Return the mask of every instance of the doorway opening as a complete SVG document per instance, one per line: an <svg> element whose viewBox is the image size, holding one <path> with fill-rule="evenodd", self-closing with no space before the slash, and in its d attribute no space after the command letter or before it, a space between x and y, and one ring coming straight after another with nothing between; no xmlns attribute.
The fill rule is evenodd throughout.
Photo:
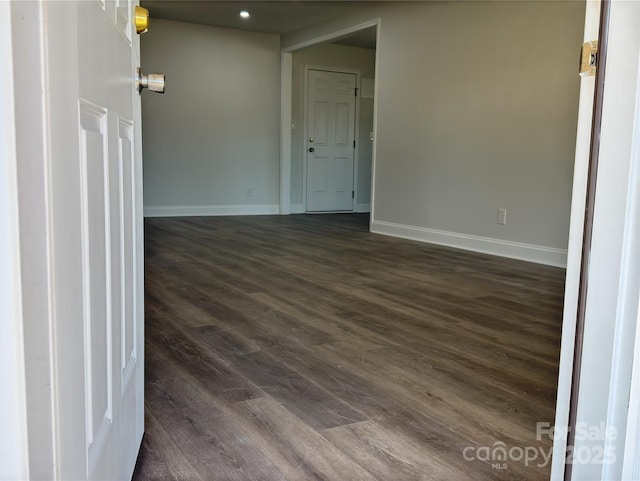
<svg viewBox="0 0 640 481"><path fill-rule="evenodd" d="M375 92L378 36L378 21L376 20L286 48L282 53L282 97L281 184L280 209L282 214L321 213L329 212L344 213L372 213L373 168L375 152Z"/></svg>

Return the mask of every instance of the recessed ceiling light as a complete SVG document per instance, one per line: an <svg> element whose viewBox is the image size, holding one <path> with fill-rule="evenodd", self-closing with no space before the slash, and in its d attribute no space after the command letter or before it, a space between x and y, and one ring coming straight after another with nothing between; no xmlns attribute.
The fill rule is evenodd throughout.
<svg viewBox="0 0 640 481"><path fill-rule="evenodd" d="M250 13L248 11L244 10L243 9L240 13L240 17L244 19L246 19L250 17Z"/></svg>

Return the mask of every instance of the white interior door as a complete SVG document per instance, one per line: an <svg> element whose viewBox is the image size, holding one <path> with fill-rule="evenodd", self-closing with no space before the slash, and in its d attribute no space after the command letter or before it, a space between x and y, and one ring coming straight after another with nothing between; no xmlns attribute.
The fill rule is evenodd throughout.
<svg viewBox="0 0 640 481"><path fill-rule="evenodd" d="M354 177L355 127L356 74L351 74L309 69L308 73L307 126L307 212L353 211L354 197L353 181Z"/></svg>
<svg viewBox="0 0 640 481"><path fill-rule="evenodd" d="M50 244L53 341L55 468L57 479L89 479L122 480L131 478L143 432L143 312L140 99L134 84L134 71L138 62L139 46L133 23L134 0L81 0L72 2L43 2L49 98L48 132L50 145Z"/></svg>

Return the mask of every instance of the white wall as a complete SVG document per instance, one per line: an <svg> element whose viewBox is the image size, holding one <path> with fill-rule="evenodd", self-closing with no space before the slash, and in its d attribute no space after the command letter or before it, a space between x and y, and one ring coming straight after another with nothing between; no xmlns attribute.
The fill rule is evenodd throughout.
<svg viewBox="0 0 640 481"><path fill-rule="evenodd" d="M304 71L305 65L360 70L360 79L373 79L375 75L375 50L327 43L317 45L296 51L293 55L292 100L292 122L297 126L292 132L291 175L291 203L299 212L303 204L303 168L304 150L307 145L304 138ZM360 94L360 113L359 118L360 128L358 141L358 170L355 177L357 194L356 205L363 209L370 204L371 186L371 170L372 148L369 134L373 129L373 98L364 98Z"/></svg>
<svg viewBox="0 0 640 481"><path fill-rule="evenodd" d="M277 213L279 186L279 151L280 53L278 36L162 20L151 18L150 31L141 37L141 60L143 72L164 72L166 76L166 94L160 95L143 92L142 104L143 126L144 192L145 215L228 214Z"/></svg>
<svg viewBox="0 0 640 481"><path fill-rule="evenodd" d="M377 126L372 231L391 234L560 265L566 262L572 176L576 130L579 78L576 71L576 53L582 40L585 2L409 2L369 10L283 37L282 47L289 47L345 27L380 17L377 75ZM508 208L507 226L497 225L497 208Z"/></svg>

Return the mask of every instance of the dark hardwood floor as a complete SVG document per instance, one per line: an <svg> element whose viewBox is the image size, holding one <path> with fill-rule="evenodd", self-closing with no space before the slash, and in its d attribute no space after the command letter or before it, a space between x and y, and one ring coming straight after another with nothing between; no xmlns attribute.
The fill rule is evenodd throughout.
<svg viewBox="0 0 640 481"><path fill-rule="evenodd" d="M564 270L371 234L367 214L304 216L146 219L146 430L134 480L280 480L391 481L414 480L545 480L551 467L541 459L552 448L549 438L536 439L536 421L553 423L561 327ZM496 456L498 446L507 449L507 460Z"/></svg>

